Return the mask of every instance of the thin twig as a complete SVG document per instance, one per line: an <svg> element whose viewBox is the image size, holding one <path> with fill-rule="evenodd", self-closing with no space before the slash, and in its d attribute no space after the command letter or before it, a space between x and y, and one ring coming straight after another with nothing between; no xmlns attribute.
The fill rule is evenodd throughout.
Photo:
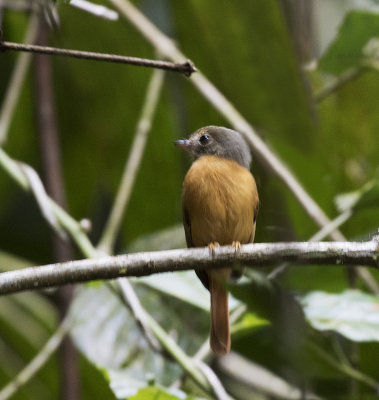
<svg viewBox="0 0 379 400"><path fill-rule="evenodd" d="M6 141L9 128L21 89L26 76L26 73L30 64L31 59L31 55L23 53L18 56L17 61L8 85L4 98L0 112L0 146L4 145ZM38 18L35 14L32 13L24 40L27 43L31 43L35 41L37 32Z"/></svg>
<svg viewBox="0 0 379 400"><path fill-rule="evenodd" d="M222 246L215 249L214 253L210 253L207 247L203 248L183 249L138 253L92 259L88 259L8 271L0 274L0 294L7 294L32 289L36 289L101 279L113 279L121 277L144 276L162 272L167 272L193 269L198 270L221 267L227 263L238 263L255 268L274 264L280 261L285 261L302 265L337 265L341 266L362 264L379 269L379 253L378 236L375 239L367 242L319 242L315 243L307 242L259 243L242 245L241 250L236 252L234 246Z"/></svg>
<svg viewBox="0 0 379 400"><path fill-rule="evenodd" d="M217 361L219 367L222 373L227 375L237 382L238 387L245 388L252 394L251 398L254 398L254 391L265 394L270 398L289 400L320 400L320 398L312 393L307 392L295 386L288 383L280 377L274 374L270 371L259 365L249 360L234 352L232 352L223 357L220 357Z"/></svg>
<svg viewBox="0 0 379 400"><path fill-rule="evenodd" d="M157 105L163 82L164 76L163 71L155 70L149 83L145 99L140 118L138 122L133 142L128 159L126 163L120 185L113 207L99 243L98 248L108 254L112 253L117 234L123 221L123 217L126 210L142 158Z"/></svg>
<svg viewBox="0 0 379 400"><path fill-rule="evenodd" d="M188 374L201 387L208 392L212 392L212 388L207 379L204 375L199 369L196 365L192 358L187 355L177 344L148 313L146 313L146 317L149 327L161 345L168 353Z"/></svg>
<svg viewBox="0 0 379 400"><path fill-rule="evenodd" d="M337 229L343 224L352 216L352 210L348 210L338 216L329 223L322 228L308 240L311 242L315 242L323 240L324 238L332 232ZM267 277L269 279L276 279L278 276L286 271L290 264L289 263L285 263L280 265L268 274Z"/></svg>
<svg viewBox="0 0 379 400"><path fill-rule="evenodd" d="M144 308L136 295L134 290L129 281L125 278L119 278L116 283L123 301L132 312L137 322L140 326L146 338L153 350L162 353L163 350L182 366L185 372L201 387L209 393L214 393L219 400L229 400L221 383L210 368L206 369L202 364L199 364L200 360L187 356L179 346L171 338L163 329L148 313ZM204 376L209 381L204 380ZM111 289L115 288L112 284Z"/></svg>
<svg viewBox="0 0 379 400"><path fill-rule="evenodd" d="M197 359L193 359L195 364L201 371L207 379L213 389L213 391L215 395L218 400L233 400L231 396L229 396L222 384L220 380L213 370L206 364L202 361Z"/></svg>
<svg viewBox="0 0 379 400"><path fill-rule="evenodd" d="M50 199L47 194L44 187L42 182L39 176L35 170L27 164L19 163L19 166L25 175L28 181L30 189L32 193L35 198L38 205L45 220L53 229L57 233L61 239L67 240L67 236L65 231L64 231L51 207Z"/></svg>
<svg viewBox="0 0 379 400"><path fill-rule="evenodd" d="M199 360L203 360L210 354L209 337L208 337L206 341L202 344L194 355L193 358ZM232 327L232 334L233 332L233 324L246 312L247 308L245 304L240 304L238 307L233 310L230 314L229 320Z"/></svg>
<svg viewBox="0 0 379 400"><path fill-rule="evenodd" d="M99 4L95 4L86 0L70 0L69 5L80 9L96 16L99 17L114 21L118 19L118 15L115 11L108 8L104 6Z"/></svg>
<svg viewBox="0 0 379 400"><path fill-rule="evenodd" d="M353 214L352 210L348 209L339 215L331 221L310 238L309 241L314 242L320 241L324 239L326 237L332 232L336 230L346 222Z"/></svg>
<svg viewBox="0 0 379 400"><path fill-rule="evenodd" d="M193 360L199 361L203 361L207 356L211 354L209 343L209 336L200 346L197 351L192 357ZM229 321L232 326L240 317L245 312L247 308L245 304L241 304L231 312ZM184 373L182 376L172 383L171 388L177 388L182 386L185 377Z"/></svg>
<svg viewBox="0 0 379 400"><path fill-rule="evenodd" d="M339 215L328 224L322 228L314 235L308 240L311 242L316 242L324 239L330 232L335 231L349 219L353 214L352 210L348 209ZM365 268L361 266L356 266L355 271L359 277L364 283L369 290L374 294L379 295L379 286L376 280L369 271ZM276 279L280 274L284 273L290 264L288 263L283 263L273 270L267 277L269 279Z"/></svg>
<svg viewBox="0 0 379 400"><path fill-rule="evenodd" d="M342 86L358 77L368 70L367 66L361 64L360 66L352 68L344 72L336 78L329 84L322 88L314 95L314 99L316 102L320 102L341 88Z"/></svg>
<svg viewBox="0 0 379 400"><path fill-rule="evenodd" d="M379 392L379 383L372 378L364 374L360 371L356 369L345 363L338 361L334 358L330 356L330 354L320 347L310 342L307 342L307 346L309 350L316 355L325 362L339 371L353 379L358 381L373 389L377 392Z"/></svg>
<svg viewBox="0 0 379 400"><path fill-rule="evenodd" d="M119 286L124 303L126 304L133 314L137 322L141 328L146 338L150 345L155 351L162 352L162 349L159 343L149 328L146 316L146 311L143 307L138 298L131 284L127 279L123 278L119 278L117 281L118 286Z"/></svg>
<svg viewBox="0 0 379 400"><path fill-rule="evenodd" d="M167 61L155 60L111 54L100 53L83 51L42 46L17 43L5 41L0 41L0 51L8 51L6 50L20 51L36 53L48 55L55 55L90 60L126 64L145 67L155 68L182 73L184 75L188 77L194 72L196 72L196 69L192 61L188 60L180 64Z"/></svg>
<svg viewBox="0 0 379 400"><path fill-rule="evenodd" d="M195 364L193 360L183 352L183 351L176 343L163 329L150 315L143 307L137 298L138 305L137 314L133 314L138 320L142 318L144 326L144 331L153 334L155 339L159 342L159 344L194 380L198 385L208 392L213 392L206 378L201 371ZM122 299L126 302L128 307L130 307L130 293L124 293L125 289L129 291L128 285L125 285L126 279L121 278L117 280L118 283L122 282L122 284L118 286L122 296ZM155 345L152 349L156 349ZM133 299L134 302L137 299Z"/></svg>
<svg viewBox="0 0 379 400"><path fill-rule="evenodd" d="M59 346L67 333L68 333L72 326L72 320L67 316L61 323L58 328L31 362L25 366L23 370L10 382L0 391L0 400L7 400L12 396L40 370L46 363Z"/></svg>

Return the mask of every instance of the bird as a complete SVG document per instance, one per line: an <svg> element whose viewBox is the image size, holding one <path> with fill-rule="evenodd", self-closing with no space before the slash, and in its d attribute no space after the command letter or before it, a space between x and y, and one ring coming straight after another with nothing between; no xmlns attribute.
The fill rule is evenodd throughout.
<svg viewBox="0 0 379 400"><path fill-rule="evenodd" d="M259 200L256 182L250 171L251 156L250 149L240 133L234 130L217 126L206 126L195 131L188 138L175 141L175 145L185 150L194 159L184 179L182 191L182 212L185 235L188 248L208 246L214 253L214 248L220 245L233 245L237 251L241 244L252 243L255 236L256 222L259 206ZM210 312L211 316L210 341L210 346L215 355L224 355L230 351L231 343L229 323L228 293L224 283L231 277L238 277L241 273L228 266L223 266L219 269L203 270L197 270L196 274L210 293Z"/></svg>

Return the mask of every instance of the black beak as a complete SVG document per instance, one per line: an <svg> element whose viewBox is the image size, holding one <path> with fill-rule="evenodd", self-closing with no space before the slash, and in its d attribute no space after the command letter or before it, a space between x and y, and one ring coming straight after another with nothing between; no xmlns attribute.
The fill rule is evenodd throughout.
<svg viewBox="0 0 379 400"><path fill-rule="evenodd" d="M188 150L191 145L191 144L190 140L186 139L181 139L183 140L178 140L174 142L175 146L179 147L185 150Z"/></svg>

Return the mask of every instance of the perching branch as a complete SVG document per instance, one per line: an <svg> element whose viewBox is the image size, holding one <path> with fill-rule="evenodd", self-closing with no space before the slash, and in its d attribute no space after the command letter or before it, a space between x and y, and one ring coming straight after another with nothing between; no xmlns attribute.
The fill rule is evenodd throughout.
<svg viewBox="0 0 379 400"><path fill-rule="evenodd" d="M8 271L0 274L0 295L73 283L104 279L113 279L121 277L138 277L163 272L168 272L195 269L204 269L220 267L226 264L238 263L252 267L266 266L285 261L295 264L310 265L364 265L379 268L379 249L378 236L367 242L298 242L262 243L242 245L240 252L231 246L218 247L212 252L207 248L180 249L156 252L145 252L93 259L88 259Z"/></svg>
<svg viewBox="0 0 379 400"><path fill-rule="evenodd" d="M179 72L188 77L194 72L196 72L196 69L192 61L188 60L182 63L175 63L167 61L155 60L111 54L108 54L74 50L26 44L2 41L0 37L0 51L5 51L9 50L29 52L48 55L56 55L90 60L126 64L145 67L156 68L171 71Z"/></svg>

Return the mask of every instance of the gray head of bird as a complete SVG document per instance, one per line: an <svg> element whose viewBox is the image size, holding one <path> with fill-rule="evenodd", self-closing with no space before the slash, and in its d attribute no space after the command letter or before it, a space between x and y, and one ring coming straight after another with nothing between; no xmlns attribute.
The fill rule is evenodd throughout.
<svg viewBox="0 0 379 400"><path fill-rule="evenodd" d="M210 155L233 160L245 168L249 169L252 158L249 147L241 135L241 134L231 129L215 126L208 126L199 129L191 134L189 138L175 141L175 145L185 150L195 159L206 155Z"/></svg>

